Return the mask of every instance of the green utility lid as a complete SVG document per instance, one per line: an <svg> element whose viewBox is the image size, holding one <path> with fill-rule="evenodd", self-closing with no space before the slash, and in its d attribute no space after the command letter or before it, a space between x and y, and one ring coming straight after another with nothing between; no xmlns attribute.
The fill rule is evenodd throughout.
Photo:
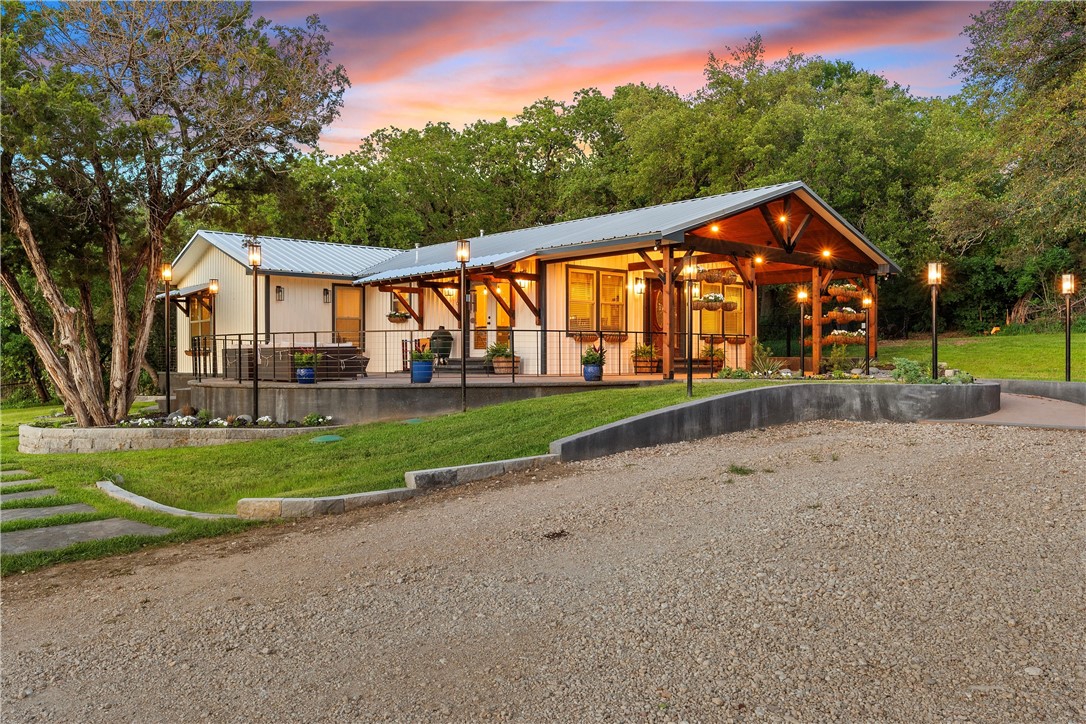
<svg viewBox="0 0 1086 724"><path fill-rule="evenodd" d="M318 436L309 441L312 443L328 443L340 441L344 438L340 437L342 436L332 434L324 435Z"/></svg>

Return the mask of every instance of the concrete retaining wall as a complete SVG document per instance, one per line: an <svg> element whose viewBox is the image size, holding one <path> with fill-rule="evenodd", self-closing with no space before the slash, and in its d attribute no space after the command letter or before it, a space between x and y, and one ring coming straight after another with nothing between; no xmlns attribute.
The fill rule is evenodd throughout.
<svg viewBox="0 0 1086 724"><path fill-rule="evenodd" d="M1005 379L985 380L1001 385L1002 392L1015 394L1039 396L1078 404L1086 405L1086 383L1032 380Z"/></svg>
<svg viewBox="0 0 1086 724"><path fill-rule="evenodd" d="M456 384L434 383L426 384L392 383L370 386L346 383L324 383L313 385L300 385L288 383L262 383L260 387L260 415L269 415L278 421L300 420L309 413L331 415L337 423L351 424L408 419L415 417L455 413L462 410L461 391L456 379ZM519 379L516 385L506 382L473 383L467 392L469 407L474 408L518 400L587 391L608 387L634 387L647 383L630 381L601 382L592 385L548 382L544 377L537 382L526 382ZM249 413L252 407L252 384L241 385L220 381L202 382L191 381L191 404L200 409L210 409L217 415Z"/></svg>
<svg viewBox="0 0 1086 724"><path fill-rule="evenodd" d="M497 476L516 471L537 468L558 462L557 455L542 455L536 456L425 470L405 472L406 487L422 489L450 485L456 485Z"/></svg>
<svg viewBox="0 0 1086 724"><path fill-rule="evenodd" d="M657 410L555 441L549 448L563 462L595 458L627 450L707 437L774 425L823 419L870 421L914 422L927 419L961 419L986 415L999 410L1000 385L996 384L949 385L849 384L806 384L798 383L740 391Z"/></svg>
<svg viewBox="0 0 1086 724"><path fill-rule="evenodd" d="M208 446L272 438L277 438L323 430L327 428L167 428L40 428L22 424L19 429L19 452L31 454L67 453L87 453L199 446Z"/></svg>

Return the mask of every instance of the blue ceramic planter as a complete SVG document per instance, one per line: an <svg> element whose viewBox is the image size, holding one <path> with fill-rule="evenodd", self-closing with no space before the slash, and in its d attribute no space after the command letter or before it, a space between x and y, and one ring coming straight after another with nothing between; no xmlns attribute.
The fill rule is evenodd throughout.
<svg viewBox="0 0 1086 724"><path fill-rule="evenodd" d="M433 374L433 360L416 360L411 362L411 383L427 383L431 382Z"/></svg>
<svg viewBox="0 0 1086 724"><path fill-rule="evenodd" d="M594 364L585 364L583 367L583 376L585 381L600 381L602 378L602 365Z"/></svg>
<svg viewBox="0 0 1086 724"><path fill-rule="evenodd" d="M296 368L295 372L296 376L296 380L298 384L315 384L315 369L310 367L304 367L302 368Z"/></svg>

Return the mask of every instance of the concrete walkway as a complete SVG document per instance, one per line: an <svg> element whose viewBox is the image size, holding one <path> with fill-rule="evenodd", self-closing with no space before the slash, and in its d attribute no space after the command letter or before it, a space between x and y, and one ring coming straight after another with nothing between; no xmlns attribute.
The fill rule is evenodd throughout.
<svg viewBox="0 0 1086 724"><path fill-rule="evenodd" d="M981 417L953 420L935 420L931 422L944 422L1012 426L1059 429L1086 430L1086 405L1082 405L1049 398L1028 395L1001 393L1000 398L1001 409L995 413Z"/></svg>

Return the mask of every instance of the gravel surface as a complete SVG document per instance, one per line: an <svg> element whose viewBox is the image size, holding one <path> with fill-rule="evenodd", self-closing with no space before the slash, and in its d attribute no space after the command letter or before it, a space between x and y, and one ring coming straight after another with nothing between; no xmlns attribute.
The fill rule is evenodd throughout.
<svg viewBox="0 0 1086 724"><path fill-rule="evenodd" d="M530 721L1086 721L1085 436L1079 432L953 425L823 423L800 424L645 450L488 481L357 514L264 528L239 535L9 578L3 585L3 722L474 720L491 719Z"/></svg>

